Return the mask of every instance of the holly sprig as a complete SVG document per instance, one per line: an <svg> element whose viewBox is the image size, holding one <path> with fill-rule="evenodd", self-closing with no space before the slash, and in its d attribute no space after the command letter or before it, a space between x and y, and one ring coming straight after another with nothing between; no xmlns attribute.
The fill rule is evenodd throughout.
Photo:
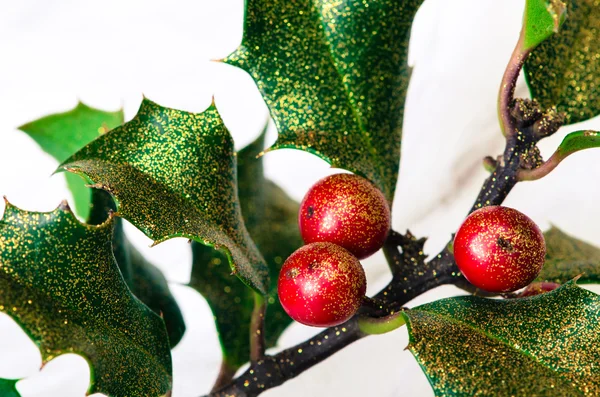
<svg viewBox="0 0 600 397"><path fill-rule="evenodd" d="M551 244L546 269L539 278L567 285L539 297L501 301L478 298L454 298L407 310L403 307L413 298L439 285L452 284L479 295L460 273L449 246L428 261L423 252L424 239L391 231L383 249L393 276L391 282L371 299L346 323L326 329L305 342L271 356L264 352L290 321L287 317L270 318L267 307L275 299L272 279L293 246L283 246L265 235L300 239L289 230L296 206L274 185L263 178L260 162L253 162L234 152L233 142L214 104L201 114L172 110L145 99L135 119L112 130L86 129L85 141L62 158L61 169L81 175L92 187L111 193L97 226L79 224L64 206L49 214L25 212L9 206L5 218L7 232L0 233L3 269L8 269L0 296L8 302L20 293L38 297L52 295L55 279L42 271L78 264L79 249L73 232L52 225L66 223L69 230L102 235L104 261L98 265L108 267L114 292L129 302L130 317L144 317L151 332L136 328L142 320L96 321L93 329L84 318L99 302L86 302L84 314L74 311L67 320L80 327L81 339L60 342L54 352L81 351L98 367L95 389L116 396L129 394L158 395L169 393L171 377L167 343L175 344L185 329L163 279L146 265L135 265L130 247L109 233L119 231L115 216L127 219L158 243L169 238L186 237L195 241L194 286L208 298L223 336L224 364L211 396L253 396L293 378L356 340L408 325L412 350L439 395L455 389L459 395L472 395L489 386L462 372L460 386L447 375L468 348L452 341L467 332L483 355L500 348L519 363L519 372L531 375L527 393L543 394L552 389L567 395L598 391L596 380L584 380L579 373L594 370L585 363L571 367L540 349L549 340L543 335L532 335L544 324L531 320L531 314L560 306L563 321L576 319L583 341L567 333L554 332L552 343L561 344L563 351L576 351L578 345L595 358L600 333L594 321L597 295L580 290L570 279L585 270L584 282L598 280L597 250L556 231L546 233ZM292 148L308 151L337 166L367 177L392 202L398 174L403 111L410 74L407 60L411 23L422 1L278 1L248 0L243 44L224 61L249 71L268 105L279 134L273 149ZM568 135L552 157L544 162L536 145L564 125L600 114L592 89L600 75L590 72L596 44L589 44L598 27L596 4L591 0L527 0L522 32L501 84L498 103L500 127L507 139L503 154L485 159L489 174L471 210L501 204L518 182L543 178L571 153L600 145L595 131L581 131ZM15 239L31 242L15 230L44 234L41 240L75 245L59 263L41 263L40 275L30 283L20 255L13 255ZM57 341L44 334L75 300L62 297L11 313L44 346L55 346ZM122 336L123 351L149 351L146 367L140 355L130 354L131 367L152 370L152 379L139 377L128 385L108 362L111 351L89 351L87 344L113 331ZM39 143L63 150L57 137L40 127L49 125L70 129L61 123L67 112L22 127L33 136L44 137ZM517 393L523 390L498 369L499 362L475 362ZM533 99L514 98L517 79L524 65ZM103 279L90 278L79 290L83 296L102 285ZM500 332L518 318L521 325L517 336ZM111 113L75 108L95 120ZM77 282L81 277L65 271L62 282ZM248 359L250 369L235 378L235 371ZM140 286L149 279L153 294ZM563 58L554 53L568 47ZM569 85L557 78L569 75ZM522 335L530 336L524 349ZM14 381L1 384L14 389ZM25 272L14 279L16 270Z"/></svg>

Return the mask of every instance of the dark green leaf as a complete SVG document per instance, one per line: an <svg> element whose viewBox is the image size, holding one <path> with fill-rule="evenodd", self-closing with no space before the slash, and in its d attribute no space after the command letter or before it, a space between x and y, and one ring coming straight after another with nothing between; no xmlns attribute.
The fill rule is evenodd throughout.
<svg viewBox="0 0 600 397"><path fill-rule="evenodd" d="M578 282L587 283L595 283L600 282L600 249L566 234L553 226L550 230L544 233L547 249L545 265L536 281L549 281L557 283L564 283L580 275Z"/></svg>
<svg viewBox="0 0 600 397"><path fill-rule="evenodd" d="M560 31L535 48L528 58L525 64L525 74L533 98L538 100L544 108L550 108L556 105L557 111L566 113L566 123L571 124L589 119L600 113L600 63L597 56L600 51L600 41L596 38L600 37L600 4L595 0L564 0L567 7L567 18Z"/></svg>
<svg viewBox="0 0 600 397"><path fill-rule="evenodd" d="M420 306L405 313L410 335L410 348L427 376L437 396L567 396L600 395L600 325L600 300L598 295L580 288L572 281L557 290L528 298L504 300L486 299L471 296L446 299Z"/></svg>
<svg viewBox="0 0 600 397"><path fill-rule="evenodd" d="M73 110L44 117L20 127L40 145L42 149L61 162L102 134L123 124L123 111L107 112L89 107L80 102ZM175 346L182 337L185 330L185 325L180 311L168 288L165 278L152 264L148 263L126 239L122 231L121 221L116 219L113 243L118 264L127 284L135 295L158 314L164 317L172 346ZM109 210L116 210L113 201L106 193L96 190L92 193L79 176L67 172L67 184L73 195L76 211L91 224L102 224L107 219ZM93 195L92 200L101 200L90 210L90 199Z"/></svg>
<svg viewBox="0 0 600 397"><path fill-rule="evenodd" d="M182 314L176 301L170 292L167 281L161 271L143 257L125 236L121 219L117 218L114 220L113 241L113 250L117 263L125 281L134 295L164 319L172 348L177 345L183 336L186 328ZM113 200L106 191L94 189L92 193L92 210L87 224L99 225L105 222L110 212L117 210Z"/></svg>
<svg viewBox="0 0 600 397"><path fill-rule="evenodd" d="M238 153L239 193L244 219L250 233L268 263L272 282L268 302L265 324L265 338L268 346L274 346L283 331L292 321L283 310L276 295L276 282L282 262L302 244L297 223L299 205L290 198L274 183L264 178L262 160L255 157L264 149L264 132L256 141ZM230 275L224 256L209 248L198 244L193 244L193 266L190 285L201 293L207 300L214 314L226 365L233 371L249 360L249 328L253 305L252 291Z"/></svg>
<svg viewBox="0 0 600 397"><path fill-rule="evenodd" d="M5 397L21 397L20 392L19 394L16 388L16 386L17 380L12 380L0 379L0 396Z"/></svg>
<svg viewBox="0 0 600 397"><path fill-rule="evenodd" d="M108 112L92 108L80 102L72 111L50 115L24 125L19 128L33 138L44 151L52 156L60 163L100 135L122 124L124 120L123 110ZM76 212L86 220L90 211L90 190L86 187L81 179L75 175L66 174L67 185L73 196Z"/></svg>
<svg viewBox="0 0 600 397"><path fill-rule="evenodd" d="M43 213L22 211L8 203L0 225L0 308L17 322L40 348L44 364L60 354L73 353L80 354L89 361L92 373L90 393L100 392L115 397L144 396L162 396L171 389L171 360L168 339L162 319L132 295L124 282L115 262L111 246L113 225L111 220L100 226L82 225L64 204L51 213Z"/></svg>
<svg viewBox="0 0 600 397"><path fill-rule="evenodd" d="M20 127L25 132L31 136L45 151L61 162L102 134L122 124L124 116L122 110L115 112L107 112L89 107L80 102L73 110L44 117ZM125 238L120 220L116 220L113 242L116 258L126 282L134 294L158 314L164 317L171 342L173 347L181 338L185 330L182 315L168 288L167 282L158 269L146 261ZM88 219L88 223L97 225L105 222L108 217L108 211L116 210L113 200L107 193L95 190L90 195L90 190L78 175L66 174L68 186L74 196L76 209L81 216ZM90 197L99 203L90 203Z"/></svg>
<svg viewBox="0 0 600 397"><path fill-rule="evenodd" d="M132 269L132 279L129 285L134 295L147 305L151 309L162 317L166 325L171 347L176 346L181 340L185 332L186 328L182 313L175 299L171 293L166 279L161 271L148 261L129 242L129 252Z"/></svg>
<svg viewBox="0 0 600 397"><path fill-rule="evenodd" d="M527 0L526 3L523 25L524 31L523 42L523 46L525 50L533 49L553 34L557 32L566 18L566 7L563 1L559 0Z"/></svg>
<svg viewBox="0 0 600 397"><path fill-rule="evenodd" d="M246 18L242 45L224 61L248 71L256 82L270 110L279 132L279 138L272 148L292 148L304 150L315 154L337 167L346 169L366 177L382 190L389 201L393 198L398 174L403 111L410 73L407 61L409 39L413 17L423 0L344 0L340 1L320 0L247 0L246 5Z"/></svg>
<svg viewBox="0 0 600 397"><path fill-rule="evenodd" d="M77 173L87 178L98 187L110 192L116 200L119 215L128 220L157 243L175 237L186 237L222 250L228 256L232 270L241 280L261 293L266 294L269 286L268 268L245 228L237 196L236 161L232 139L214 105L202 113L197 114L166 108L144 99L137 115L129 122L98 138L62 164L61 168Z"/></svg>

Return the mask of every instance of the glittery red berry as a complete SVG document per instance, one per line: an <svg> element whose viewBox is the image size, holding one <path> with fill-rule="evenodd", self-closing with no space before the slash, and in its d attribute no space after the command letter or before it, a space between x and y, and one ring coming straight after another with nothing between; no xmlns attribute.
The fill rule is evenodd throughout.
<svg viewBox="0 0 600 397"><path fill-rule="evenodd" d="M352 317L360 306L366 291L366 280L364 271L358 259L346 250L334 244L320 242L310 244L302 247L293 253L282 266L278 282L278 293L281 304L290 317L297 321L306 325L322 327L334 326L343 323Z"/></svg>
<svg viewBox="0 0 600 397"><path fill-rule="evenodd" d="M336 244L348 250L359 259L363 259L371 255L381 248L386 238L390 228L390 210L384 195L368 181L360 176L349 174L334 174L319 181L311 188L302 201L299 214L299 221L300 231L305 243L320 242L328 242Z"/></svg>
<svg viewBox="0 0 600 397"><path fill-rule="evenodd" d="M536 278L543 266L546 251L544 237L538 226L528 217L515 209L499 206L492 206L479 209L468 216L459 229L454 240L454 254L457 265L467 280L478 288L491 292L508 292L517 290L526 286Z"/></svg>

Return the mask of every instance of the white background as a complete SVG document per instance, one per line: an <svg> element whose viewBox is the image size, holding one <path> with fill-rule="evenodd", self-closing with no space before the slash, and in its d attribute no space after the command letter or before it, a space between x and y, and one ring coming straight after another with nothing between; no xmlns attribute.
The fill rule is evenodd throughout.
<svg viewBox="0 0 600 397"><path fill-rule="evenodd" d="M0 1L0 192L16 205L31 210L51 210L68 195L62 175L50 177L57 164L15 127L48 114L71 109L79 99L94 107L111 110L124 106L127 120L134 116L143 94L162 105L199 112L207 107L213 97L239 149L256 137L268 113L251 79L243 71L209 61L229 54L241 41L243 0L99 1ZM496 119L496 93L502 73L519 32L523 0L427 0L417 16L411 44L411 64L415 66L407 107L398 192L393 210L393 228L429 237L427 252L434 255L449 238L472 203L486 174L480 164L483 156L500 154L503 143ZM428 383L409 352L404 350L408 339L404 328L384 336L367 338L355 343L322 364L264 396L360 396L432 396ZM216 376L221 356L210 312L200 295L181 285L189 278L190 256L185 242L174 239L149 250L149 240L131 227L127 229L137 245L165 272L183 309L189 331L174 352L174 397L193 397L207 392ZM519 184L505 203L530 215L543 229L553 223L569 233L600 245L598 196L600 172L597 151L592 150L572 156L543 181ZM82 397L88 387L89 371L84 359L70 354L54 359L39 373L41 361L37 349L10 319L4 315L0 316L0 378L27 378L17 385L24 396ZM267 174L298 200L316 180L331 172L324 162L303 152L282 149L265 156ZM365 261L371 295L390 279L381 254ZM294 324L281 338L279 348L288 347L319 331ZM540 145L547 158L567 132L582 128L582 124L566 128ZM459 293L453 287L443 287L423 295L416 304ZM584 128L600 128L598 120L591 120ZM520 96L528 95L523 83L517 88Z"/></svg>

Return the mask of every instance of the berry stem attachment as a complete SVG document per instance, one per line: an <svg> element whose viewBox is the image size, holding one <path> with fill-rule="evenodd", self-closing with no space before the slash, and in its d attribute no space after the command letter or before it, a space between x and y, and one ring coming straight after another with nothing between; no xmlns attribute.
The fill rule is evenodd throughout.
<svg viewBox="0 0 600 397"><path fill-rule="evenodd" d="M405 324L405 319L402 310L385 317L380 318L364 317L362 316L358 318L358 327L361 332L368 335L378 335L390 332L399 328Z"/></svg>
<svg viewBox="0 0 600 397"><path fill-rule="evenodd" d="M524 39L525 31L523 27L506 69L501 82L498 99L498 112L501 130L504 136L511 136L516 134L516 127L514 117L510 114L514 99L514 94L518 78L525 61L530 53L532 49L526 49L524 45Z"/></svg>
<svg viewBox="0 0 600 397"><path fill-rule="evenodd" d="M266 309L266 301L263 296L257 293L254 293L255 302L250 325L250 359L253 363L264 357L265 353L264 324Z"/></svg>

